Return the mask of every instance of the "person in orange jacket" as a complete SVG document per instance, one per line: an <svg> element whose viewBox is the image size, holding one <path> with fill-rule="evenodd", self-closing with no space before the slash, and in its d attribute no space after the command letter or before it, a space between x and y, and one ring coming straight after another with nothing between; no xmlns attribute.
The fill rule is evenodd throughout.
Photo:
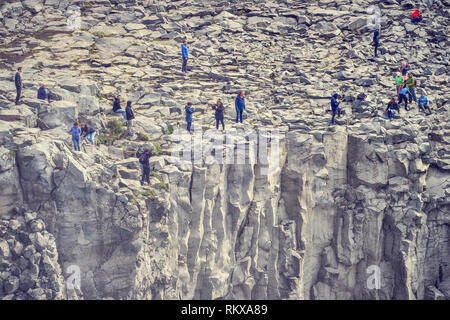
<svg viewBox="0 0 450 320"><path fill-rule="evenodd" d="M413 10L415 11L411 14L411 22L414 23L418 23L422 21L422 19L423 19L421 14L418 8L417 8Z"/></svg>

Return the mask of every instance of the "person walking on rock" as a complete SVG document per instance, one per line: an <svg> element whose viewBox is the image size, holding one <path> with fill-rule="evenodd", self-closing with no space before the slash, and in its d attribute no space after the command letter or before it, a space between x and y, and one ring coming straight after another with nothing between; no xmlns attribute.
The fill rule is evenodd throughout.
<svg viewBox="0 0 450 320"><path fill-rule="evenodd" d="M410 100L412 96L412 95L409 89L406 86L400 90L398 97L398 104L400 105L403 99L405 102L405 110L408 111L408 107L407 109L408 103L408 98L406 96L408 93Z"/></svg>
<svg viewBox="0 0 450 320"><path fill-rule="evenodd" d="M73 126L68 132L68 133L72 133L72 139L75 151L80 151L80 140L81 130L77 122L75 122Z"/></svg>
<svg viewBox="0 0 450 320"><path fill-rule="evenodd" d="M150 166L149 159L151 156L151 151L148 149L146 149L139 157L139 161L142 166L142 177L140 182L143 187L145 181L146 182L150 185Z"/></svg>
<svg viewBox="0 0 450 320"><path fill-rule="evenodd" d="M218 99L216 104L214 105L213 105L212 109L215 110L216 127L217 131L219 127L219 122L221 122L223 130L225 130L224 125L224 116L223 111L224 113L224 107L222 101L221 103L221 99Z"/></svg>
<svg viewBox="0 0 450 320"><path fill-rule="evenodd" d="M409 103L413 102L412 101L412 99L416 102L417 102L416 93L415 95L416 80L412 73L409 73L408 76L408 78L406 82L406 85L411 93L412 96L410 96Z"/></svg>
<svg viewBox="0 0 450 320"><path fill-rule="evenodd" d="M334 93L331 98L331 105L332 115L331 124L335 124L335 117L337 113L338 117L339 118L341 113L341 109L339 107L340 102L337 101L339 97L339 94L335 93Z"/></svg>
<svg viewBox="0 0 450 320"><path fill-rule="evenodd" d="M20 99L23 86L21 75L22 71L22 67L18 67L17 71L15 75L15 79L16 95L15 104L18 105L19 105L19 101Z"/></svg>
<svg viewBox="0 0 450 320"><path fill-rule="evenodd" d="M192 106L192 103L188 102L186 106L185 105L186 118L187 126L187 130L190 134L191 131L192 119L192 113L196 111L195 110Z"/></svg>
<svg viewBox="0 0 450 320"><path fill-rule="evenodd" d="M374 52L374 57L378 57L377 53L378 45L379 47L380 31L380 26L378 23L375 28L373 36Z"/></svg>
<svg viewBox="0 0 450 320"><path fill-rule="evenodd" d="M187 39L184 39L182 45L181 43L182 59L182 72L187 73L187 65L188 59L189 53L188 55Z"/></svg>
<svg viewBox="0 0 450 320"><path fill-rule="evenodd" d="M126 115L126 111L122 109L121 108L120 104L121 96L119 95L114 99L113 108L113 112L117 113L121 113L123 116L125 120L127 120Z"/></svg>
<svg viewBox="0 0 450 320"><path fill-rule="evenodd" d="M426 114L427 113L426 110L428 110L428 114L431 114L431 110L429 106L429 102L427 97L424 92L422 90L421 95L418 100L418 105L419 111L423 110Z"/></svg>
<svg viewBox="0 0 450 320"><path fill-rule="evenodd" d="M416 24L422 21L423 17L422 19L422 14L420 12L418 8L417 8L413 10L415 11L411 14L411 21L412 23L416 23Z"/></svg>
<svg viewBox="0 0 450 320"><path fill-rule="evenodd" d="M93 145L95 144L94 139L96 135L96 131L94 128L90 127L88 127L86 123L82 123L80 124L81 130L81 137L86 137L91 144Z"/></svg>
<svg viewBox="0 0 450 320"><path fill-rule="evenodd" d="M390 121L391 120L392 120L395 113L400 113L400 109L397 103L396 103L394 98L391 98L391 99L387 106L386 113Z"/></svg>
<svg viewBox="0 0 450 320"><path fill-rule="evenodd" d="M398 71L395 78L396 91L397 95L398 95L403 86L405 81L401 75L400 71L399 73Z"/></svg>
<svg viewBox="0 0 450 320"><path fill-rule="evenodd" d="M134 113L131 106L132 104L132 102L131 101L127 101L127 105L125 111L126 111L127 127L128 136L132 137L131 136L133 135L132 128L132 120L135 118Z"/></svg>
<svg viewBox="0 0 450 320"><path fill-rule="evenodd" d="M37 95L37 99L44 100L48 100L49 104L51 102L50 97L50 92L46 89L46 85L45 84L41 84L41 86L38 90Z"/></svg>
<svg viewBox="0 0 450 320"><path fill-rule="evenodd" d="M236 116L236 123L240 122L241 123L243 122L242 117L243 119L243 112L245 109L245 98L244 91L241 91L237 96L235 100Z"/></svg>

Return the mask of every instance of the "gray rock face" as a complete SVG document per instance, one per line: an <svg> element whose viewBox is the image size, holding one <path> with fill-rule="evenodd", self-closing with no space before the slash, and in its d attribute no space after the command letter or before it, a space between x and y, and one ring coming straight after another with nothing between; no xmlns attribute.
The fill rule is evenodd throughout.
<svg viewBox="0 0 450 320"><path fill-rule="evenodd" d="M369 1L302 3L295 1L184 1L165 5L147 1L93 1L83 7L80 29L62 32L69 7L83 2L66 0L23 0L0 5L0 66L0 213L0 299L450 299L450 155L446 34L448 23L444 1L427 1L426 24L413 25L409 22L410 4L383 0L380 57L370 61L372 35L362 8L369 7ZM433 112L429 117L418 111L415 102L389 122L382 114L390 97L395 96L394 75L401 61L408 60L418 81L417 91L426 90ZM211 105L220 97L225 105L226 138L232 137L249 151L224 164L212 162L220 151L215 143L221 140L227 153L237 147L217 131ZM193 137L199 133L204 139L193 141L192 158L199 152L205 156L199 161L182 161L183 147L190 138L185 132L184 107L188 100L195 105ZM74 152L68 132L74 121L84 122L97 130L98 146L81 141L82 152ZM129 99L135 111L132 137L127 137L122 116L111 113L113 95L122 94L122 109ZM152 149L150 185L140 186L141 167L135 154L145 149ZM330 96L335 92L343 94L342 115L335 126L329 125ZM247 92L243 126L235 123L234 100L239 89ZM14 105L13 71L20 65L24 67L21 105ZM190 47L189 74L180 74L180 41L186 36ZM42 82L46 83L54 102L36 100L36 91ZM261 159L266 149L273 157Z"/></svg>

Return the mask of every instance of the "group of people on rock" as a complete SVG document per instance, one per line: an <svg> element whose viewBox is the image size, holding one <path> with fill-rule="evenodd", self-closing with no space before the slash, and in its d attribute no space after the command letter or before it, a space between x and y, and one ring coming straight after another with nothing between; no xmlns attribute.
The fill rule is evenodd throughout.
<svg viewBox="0 0 450 320"><path fill-rule="evenodd" d="M15 75L14 79L16 90L16 95L15 104L18 105L20 104L20 100L23 87L23 84L21 76L23 68L19 66ZM50 104L52 102L50 93L45 84L42 83L38 90L37 91L37 99L43 100L47 100Z"/></svg>
<svg viewBox="0 0 450 320"><path fill-rule="evenodd" d="M400 109L399 105L404 102L406 111L408 111L408 100L411 104L413 100L418 103L419 112L423 110L427 115L431 114L431 110L429 106L429 101L424 90L421 90L421 96L417 100L416 93L416 88L417 84L416 79L412 73L409 65L407 62L403 61L400 68L395 77L395 84L398 103L396 102L394 97L391 98L385 111L388 119L393 120L395 113L400 114ZM339 107L340 102L339 101L340 97L338 93L333 93L331 100L331 109L332 113L331 124L335 124L335 116L340 117L342 111ZM376 58L380 39L380 26L378 23L375 27L373 36L374 52ZM411 23L418 23L422 21L422 15L417 7L411 15Z"/></svg>
<svg viewBox="0 0 450 320"><path fill-rule="evenodd" d="M222 126L222 129L225 130L224 117L224 113L225 109L221 99L218 99L216 103L211 107L215 112L214 114L216 122L216 129L219 130L219 122ZM240 122L241 124L243 121L243 113L245 109L245 95L244 91L240 91L240 92L235 99L236 119L236 123ZM193 119L192 114L196 111L191 102L188 102L185 107L186 118L186 128L189 133L191 133L191 128Z"/></svg>
<svg viewBox="0 0 450 320"><path fill-rule="evenodd" d="M403 101L406 109L404 110L409 111L408 106L408 102L412 104L412 100L418 103L418 109L426 114L431 114L431 110L429 106L429 101L424 90L421 88L421 95L417 100L416 93L416 88L417 84L416 79L413 75L410 67L407 62L403 61L400 68L395 77L395 83L398 104L395 98L391 97L386 109L386 115L389 120L393 120L395 114L400 114L400 106ZM341 117L340 116L342 112L339 106L339 94L334 93L331 98L331 109L332 113L331 124L335 124L335 116Z"/></svg>
<svg viewBox="0 0 450 320"><path fill-rule="evenodd" d="M133 136L132 125L132 120L135 118L133 109L132 108L132 101L127 101L126 107L125 110L121 108L121 96L117 95L114 99L113 105L113 109L112 109L114 113L120 113L127 122L127 133L129 137Z"/></svg>
<svg viewBox="0 0 450 320"><path fill-rule="evenodd" d="M376 57L378 57L377 51L379 46L380 40L380 24L376 24L375 28L374 29L373 37L374 55ZM420 12L419 8L415 8L412 14L411 15L411 22L415 24L417 24L423 20L422 14Z"/></svg>
<svg viewBox="0 0 450 320"><path fill-rule="evenodd" d="M80 140L83 138L87 138L88 141L93 145L95 144L94 140L96 135L96 131L94 128L90 127L85 123L81 123L75 122L72 128L67 132L72 135L72 139L75 152L76 151L81 151L80 148Z"/></svg>
<svg viewBox="0 0 450 320"><path fill-rule="evenodd" d="M386 114L389 119L392 120L395 114L400 113L400 109L399 105L404 102L406 111L411 110L408 107L408 100L410 104L413 100L418 103L419 111L422 111L429 115L431 114L431 110L429 106L429 101L424 90L421 88L421 95L418 100L416 96L416 91L417 83L416 79L410 70L412 70L407 62L403 61L400 68L399 73L398 71L395 78L395 82L396 90L397 94L398 104L395 102L395 98L391 98L386 109Z"/></svg>

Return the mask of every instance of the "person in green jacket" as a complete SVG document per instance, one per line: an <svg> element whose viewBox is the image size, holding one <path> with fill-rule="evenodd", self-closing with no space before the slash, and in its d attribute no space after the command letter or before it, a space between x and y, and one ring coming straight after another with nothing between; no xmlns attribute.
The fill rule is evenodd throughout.
<svg viewBox="0 0 450 320"><path fill-rule="evenodd" d="M413 98L416 103L417 101L417 99L415 94L416 80L412 73L410 73L408 74L408 78L406 81L406 85L410 91L412 95L412 96L410 95L409 101L411 104Z"/></svg>
<svg viewBox="0 0 450 320"><path fill-rule="evenodd" d="M400 72L397 72L395 79L395 82L397 94L397 97L399 93L402 88L402 87L404 83L404 81L403 77L402 77Z"/></svg>

